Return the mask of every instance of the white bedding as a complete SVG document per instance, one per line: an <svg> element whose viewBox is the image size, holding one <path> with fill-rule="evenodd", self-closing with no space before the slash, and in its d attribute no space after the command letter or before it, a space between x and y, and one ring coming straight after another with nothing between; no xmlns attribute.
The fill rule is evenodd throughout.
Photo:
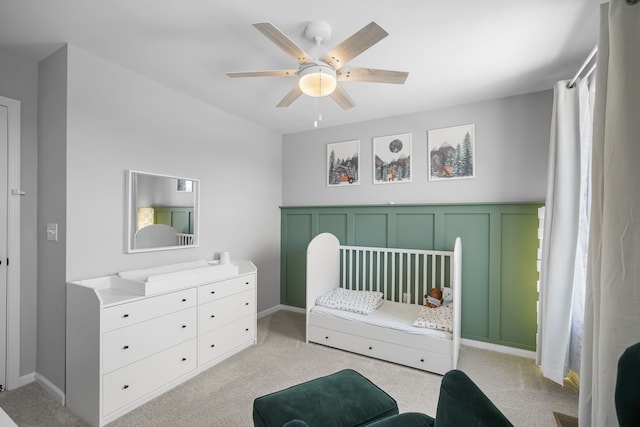
<svg viewBox="0 0 640 427"><path fill-rule="evenodd" d="M361 314L319 306L314 306L311 310L312 313L320 315L331 316L342 319L398 330L419 335L427 335L440 338L448 339L452 339L452 333L443 331L413 326L412 324L416 319L422 306L418 305L401 303L385 300L378 309L370 314Z"/></svg>

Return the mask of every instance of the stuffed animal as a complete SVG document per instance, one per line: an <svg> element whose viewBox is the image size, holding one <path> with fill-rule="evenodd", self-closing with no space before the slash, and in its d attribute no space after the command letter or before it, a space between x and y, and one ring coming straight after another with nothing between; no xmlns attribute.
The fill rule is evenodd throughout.
<svg viewBox="0 0 640 427"><path fill-rule="evenodd" d="M424 294L425 302L425 306L432 308L439 307L443 302L443 294L441 290L437 288L432 288L430 294Z"/></svg>

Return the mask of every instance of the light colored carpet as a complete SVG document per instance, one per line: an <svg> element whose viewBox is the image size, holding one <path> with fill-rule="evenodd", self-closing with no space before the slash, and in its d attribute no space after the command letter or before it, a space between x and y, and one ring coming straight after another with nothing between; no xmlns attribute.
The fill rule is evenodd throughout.
<svg viewBox="0 0 640 427"><path fill-rule="evenodd" d="M280 311L258 320L258 344L223 362L111 423L108 427L195 426L252 426L252 403L256 397L346 368L352 368L363 374L397 400L400 412L415 411L435 415L441 377L436 375L304 342L304 315L285 311ZM577 390L570 385L562 387L542 377L533 360L462 346L458 367L466 372L516 426L556 426L553 411L577 416ZM0 393L0 406L21 426L85 426L83 422L63 407L55 403L37 384L33 383L13 391Z"/></svg>

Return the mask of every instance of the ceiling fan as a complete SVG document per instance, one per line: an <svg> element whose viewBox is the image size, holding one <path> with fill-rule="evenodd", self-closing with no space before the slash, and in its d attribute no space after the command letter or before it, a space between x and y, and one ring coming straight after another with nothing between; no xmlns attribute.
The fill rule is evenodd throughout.
<svg viewBox="0 0 640 427"><path fill-rule="evenodd" d="M276 107L287 107L303 94L315 97L329 96L340 106L346 110L355 106L354 102L339 82L346 81L403 84L409 73L405 72L367 68L344 68L345 64L387 36L387 32L374 22L370 23L319 58L322 43L331 37L331 27L326 22L314 21L305 26L304 36L315 44L312 50L316 55L310 55L269 22L252 24L256 28L298 63L298 69L239 72L226 73L230 77L289 77L298 76L299 80L287 95L278 103Z"/></svg>

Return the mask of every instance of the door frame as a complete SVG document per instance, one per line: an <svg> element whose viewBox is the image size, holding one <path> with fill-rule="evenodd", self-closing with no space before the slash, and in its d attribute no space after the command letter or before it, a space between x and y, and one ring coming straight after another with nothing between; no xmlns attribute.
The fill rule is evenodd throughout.
<svg viewBox="0 0 640 427"><path fill-rule="evenodd" d="M20 387L20 264L20 198L23 194L21 191L20 172L21 120L20 115L21 103L17 100L0 96L0 105L7 107L8 111L8 143L7 170L8 174L7 217L7 252L10 263L7 267L7 296L6 303L7 321L6 346L7 351L6 360L6 390Z"/></svg>

